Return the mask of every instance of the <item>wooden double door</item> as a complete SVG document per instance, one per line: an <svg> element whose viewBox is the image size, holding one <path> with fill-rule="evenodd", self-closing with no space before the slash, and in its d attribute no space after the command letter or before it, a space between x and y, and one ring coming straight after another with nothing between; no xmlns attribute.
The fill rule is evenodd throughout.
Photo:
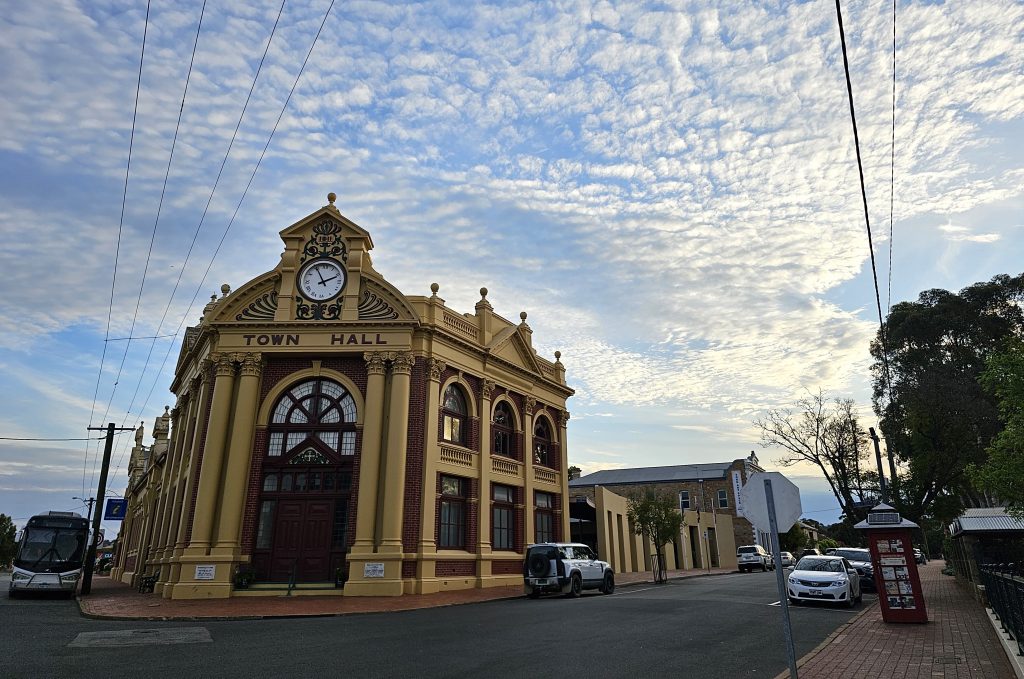
<svg viewBox="0 0 1024 679"><path fill-rule="evenodd" d="M269 564L271 581L283 582L291 579L293 571L296 582L322 582L335 580L332 565L332 528L337 500L319 497L308 499L280 499L277 506Z"/></svg>

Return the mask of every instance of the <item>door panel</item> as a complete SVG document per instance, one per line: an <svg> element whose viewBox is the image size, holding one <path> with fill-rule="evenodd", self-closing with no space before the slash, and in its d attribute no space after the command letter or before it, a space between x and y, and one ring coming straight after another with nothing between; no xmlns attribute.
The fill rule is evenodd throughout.
<svg viewBox="0 0 1024 679"><path fill-rule="evenodd" d="M331 525L333 502L329 500L311 500L306 502L303 530L302 546L298 569L298 581L325 581L333 579L329 574Z"/></svg>

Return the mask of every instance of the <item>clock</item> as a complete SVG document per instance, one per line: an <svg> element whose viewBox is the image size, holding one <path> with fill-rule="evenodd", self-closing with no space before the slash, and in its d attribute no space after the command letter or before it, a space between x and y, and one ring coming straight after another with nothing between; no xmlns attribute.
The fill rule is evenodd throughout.
<svg viewBox="0 0 1024 679"><path fill-rule="evenodd" d="M298 280L299 287L302 292L309 300L320 302L332 299L341 293L346 283L346 272L343 266L335 260L329 259L316 259L305 264L299 271Z"/></svg>

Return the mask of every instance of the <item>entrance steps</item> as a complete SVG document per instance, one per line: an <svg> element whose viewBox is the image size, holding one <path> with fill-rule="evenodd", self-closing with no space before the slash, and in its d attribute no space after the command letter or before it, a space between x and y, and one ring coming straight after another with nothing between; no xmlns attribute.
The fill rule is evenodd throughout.
<svg viewBox="0 0 1024 679"><path fill-rule="evenodd" d="M297 583L291 587L291 596L344 596L344 588L336 587L333 581L319 582ZM288 583L276 583L253 583L246 589L236 589L232 592L232 596L247 597L270 596L283 596L288 595L289 587Z"/></svg>

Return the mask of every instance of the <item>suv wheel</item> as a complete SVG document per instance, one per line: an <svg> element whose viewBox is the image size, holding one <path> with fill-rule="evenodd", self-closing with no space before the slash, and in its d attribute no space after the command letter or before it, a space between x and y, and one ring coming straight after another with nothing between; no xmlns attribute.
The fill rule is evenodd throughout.
<svg viewBox="0 0 1024 679"><path fill-rule="evenodd" d="M761 572L765 572L768 570L766 562L762 560L761 567Z"/></svg>
<svg viewBox="0 0 1024 679"><path fill-rule="evenodd" d="M541 592L539 588L532 588L529 594L528 595L530 599L537 599L541 596Z"/></svg>
<svg viewBox="0 0 1024 679"><path fill-rule="evenodd" d="M605 574L601 590L603 594L609 595L613 593L615 588L614 578L613 574L609 572Z"/></svg>
<svg viewBox="0 0 1024 679"><path fill-rule="evenodd" d="M570 591L569 593L571 597L576 598L580 597L582 593L582 580L579 573L575 573L571 576L570 583Z"/></svg>
<svg viewBox="0 0 1024 679"><path fill-rule="evenodd" d="M850 586L847 593L847 597L846 606L849 608L854 608L857 602L855 600L853 594L853 590L852 586Z"/></svg>

